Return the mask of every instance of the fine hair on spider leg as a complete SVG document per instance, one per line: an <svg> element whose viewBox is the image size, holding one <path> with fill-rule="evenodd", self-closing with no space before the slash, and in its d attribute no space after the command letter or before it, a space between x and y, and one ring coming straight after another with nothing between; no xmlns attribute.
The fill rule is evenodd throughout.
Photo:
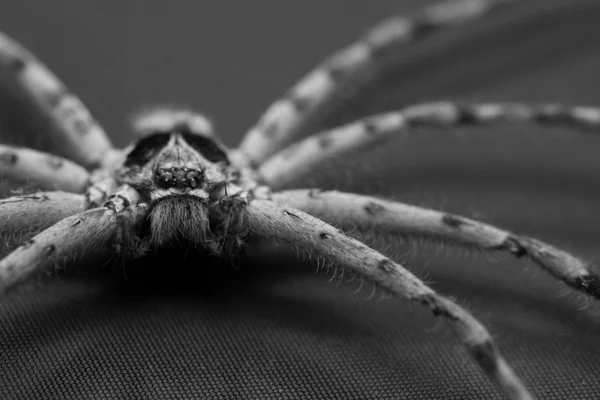
<svg viewBox="0 0 600 400"><path fill-rule="evenodd" d="M403 267L357 240L349 237L332 226L299 210L278 205L270 201L255 200L248 205L247 212L250 232L260 237L277 239L290 245L295 246L354 271L372 280L392 293L406 298L431 309L434 315L444 318L458 338L482 369L504 392L509 399L532 399L531 395L497 349L490 335L477 319L453 301L438 294Z"/></svg>
<svg viewBox="0 0 600 400"><path fill-rule="evenodd" d="M600 273L597 267L567 252L536 239L514 233L474 220L453 214L363 195L333 191L299 189L274 193L271 198L274 202L287 205L321 217L326 221L342 226L349 222L355 228L368 231L373 229L410 238L419 237L432 237L450 244L454 243L484 250L502 252L518 258L528 258L555 277L561 280L570 286L600 300Z"/></svg>
<svg viewBox="0 0 600 400"><path fill-rule="evenodd" d="M256 124L247 132L235 154L235 158L241 162L251 165L259 165L269 157L312 129L315 122L322 122L323 117L332 112L346 100L350 101L366 87L387 71L399 66L398 56L403 54L403 48L429 38L434 34L439 34L458 25L463 25L478 21L519 3L527 3L521 0L460 0L456 1L441 1L424 7L409 15L402 15L388 19L368 30L354 42L338 51L323 61L287 91L283 97L272 103L261 116Z"/></svg>
<svg viewBox="0 0 600 400"><path fill-rule="evenodd" d="M513 103L498 103L464 104L452 102L433 102L408 106L400 110L365 117L334 129L318 132L279 151L258 167L258 179L273 189L296 185L299 177L318 170L328 161L337 157L346 157L375 145L379 146L399 136L405 136L418 132L421 127L431 128L445 132L454 127L472 128L504 122L508 125L516 123L524 123L549 127L566 127L582 133L587 132L595 133L600 125L600 108L594 107L574 106L570 107L558 104L533 105Z"/></svg>
<svg viewBox="0 0 600 400"><path fill-rule="evenodd" d="M85 210L85 201L84 196L78 194L55 191L57 192L36 192L28 194L21 194L0 200L0 219L2 222L0 229L0 236L3 240L9 238L18 240L32 233L37 233L42 230L47 228L65 218Z"/></svg>
<svg viewBox="0 0 600 400"><path fill-rule="evenodd" d="M73 192L81 192L85 187L89 178L89 172L84 168L73 162L58 156L30 149L4 145L0 145L0 176L19 182L32 181L36 183L40 188L62 190Z"/></svg>

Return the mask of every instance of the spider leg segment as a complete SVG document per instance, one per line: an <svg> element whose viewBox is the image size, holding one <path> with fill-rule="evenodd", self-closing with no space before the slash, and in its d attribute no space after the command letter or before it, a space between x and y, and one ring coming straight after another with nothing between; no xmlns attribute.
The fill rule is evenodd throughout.
<svg viewBox="0 0 600 400"><path fill-rule="evenodd" d="M113 194L117 188L117 184L116 179L112 176L107 176L103 173L91 177L90 184L86 189L85 193L86 205L86 209L99 207L104 204L112 192Z"/></svg>
<svg viewBox="0 0 600 400"><path fill-rule="evenodd" d="M341 157L393 138L399 134L411 134L417 127L446 128L465 126L477 126L499 122L524 123L538 124L544 126L552 126L574 128L584 131L600 132L600 108L579 106L571 107L554 104L536 106L523 104L461 104L449 102L437 102L411 106L398 111L370 116L346 125L311 136L278 152L259 167L257 176L259 180L276 189L291 183L308 172L318 170L324 162L334 157Z"/></svg>
<svg viewBox="0 0 600 400"><path fill-rule="evenodd" d="M16 249L6 257L0 261L0 294L6 290L34 273L48 268L67 259L81 254L86 251L102 249L108 241L113 241L120 214L128 215L132 218L140 218L145 214L146 204L132 205L138 198L138 194L133 188L124 187L109 198L104 207L97 208L76 214L62 220L30 239L24 244ZM129 208L135 209L128 213Z"/></svg>
<svg viewBox="0 0 600 400"><path fill-rule="evenodd" d="M0 200L0 221L2 222L0 230L0 236L5 237L13 235L17 235L28 232L37 232L47 228L67 217L83 212L85 209L85 200L84 195L57 191L50 192L41 192L25 195L19 195Z"/></svg>
<svg viewBox="0 0 600 400"><path fill-rule="evenodd" d="M296 208L325 220L338 226L351 226L364 231L376 230L411 238L429 237L455 244L459 244L484 250L506 252L518 258L526 257L545 270L570 286L594 297L600 300L600 274L592 269L590 264L564 251L536 239L514 234L490 225L460 216L392 201L388 201L368 196L332 191L322 191L314 190L291 190L272 194L272 200L283 205Z"/></svg>
<svg viewBox="0 0 600 400"><path fill-rule="evenodd" d="M220 238L216 248L218 252L228 257L234 257L242 250L243 244L243 238L246 234L248 229L247 222L246 209L251 199L248 192L243 191L226 196L213 204L210 209L212 220L216 221L211 229L216 237Z"/></svg>
<svg viewBox="0 0 600 400"><path fill-rule="evenodd" d="M6 34L0 33L0 77L7 83L15 97L25 99L31 104L31 117L49 122L51 126L49 132L55 136L54 141L68 157L80 163L86 167L93 167L102 165L105 158L112 152L112 146L106 134L79 99L67 89L59 79L30 52Z"/></svg>
<svg viewBox="0 0 600 400"><path fill-rule="evenodd" d="M103 245L112 237L116 220L114 211L106 209L93 209L64 219L40 233L21 246L16 249L0 262L0 294L17 283L27 278L37 271L41 271L71 256L99 248Z"/></svg>
<svg viewBox="0 0 600 400"><path fill-rule="evenodd" d="M394 63L393 56L400 51L397 47L415 42L441 29L475 19L496 10L502 5L521 3L517 0L461 0L457 1L447 1L427 7L411 17L401 16L387 20L371 29L354 43L334 54L319 65L289 90L284 97L273 103L261 117L256 125L247 132L238 149L234 154L234 158L238 164L258 165L271 155L299 137L310 124L327 112L332 103L346 97L350 97L361 87L365 86L385 69Z"/></svg>
<svg viewBox="0 0 600 400"><path fill-rule="evenodd" d="M486 374L500 387L509 399L531 399L533 398L497 349L489 333L470 313L449 299L438 294L406 269L356 239L351 238L332 226L299 210L264 200L253 200L247 207L247 216L250 233L266 238L270 238L286 243L317 255L323 259L373 280L387 290L431 309L434 315L443 317L460 341Z"/></svg>
<svg viewBox="0 0 600 400"><path fill-rule="evenodd" d="M140 195L134 188L129 185L124 185L114 193L109 196L107 201L103 206L109 209L114 211L115 213L119 213L127 209L132 205L138 204L140 200Z"/></svg>
<svg viewBox="0 0 600 400"><path fill-rule="evenodd" d="M21 148L3 145L0 145L0 175L19 182L32 181L46 189L53 189L77 193L81 193L87 185L89 176L88 171L84 168L73 162L58 156L26 148Z"/></svg>

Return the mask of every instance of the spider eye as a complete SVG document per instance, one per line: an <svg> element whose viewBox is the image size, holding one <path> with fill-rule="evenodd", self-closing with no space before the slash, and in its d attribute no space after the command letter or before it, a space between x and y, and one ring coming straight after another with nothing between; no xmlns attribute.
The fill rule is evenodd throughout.
<svg viewBox="0 0 600 400"><path fill-rule="evenodd" d="M124 166L128 167L135 166L142 166L147 163L167 145L170 139L170 133L157 133L146 137L137 142L134 148L127 154Z"/></svg>
<svg viewBox="0 0 600 400"><path fill-rule="evenodd" d="M184 130L179 132L186 142L206 159L213 163L222 162L229 164L229 160L225 148L213 138L192 133Z"/></svg>

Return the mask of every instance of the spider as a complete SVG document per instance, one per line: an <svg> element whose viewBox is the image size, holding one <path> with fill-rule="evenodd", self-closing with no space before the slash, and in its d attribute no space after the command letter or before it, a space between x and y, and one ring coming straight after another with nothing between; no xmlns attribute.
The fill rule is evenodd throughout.
<svg viewBox="0 0 600 400"><path fill-rule="evenodd" d="M407 269L341 230L349 226L411 236L426 236L528 259L566 284L594 298L600 298L600 278L591 265L581 259L547 243L461 216L368 196L317 189L280 190L304 174L317 171L329 159L350 154L422 126L440 129L506 121L564 126L585 130L600 127L600 109L589 107L567 107L559 105L426 103L368 117L300 139L312 120L337 98L351 95L354 88L377 76L390 62L392 51L444 28L502 10L513 5L518 0L460 0L432 5L411 17L400 17L385 21L317 66L282 98L273 103L235 149L227 149L216 136L209 120L200 114L180 110L160 109L137 117L133 126L140 138L124 149L114 149L107 136L82 103L36 58L7 35L0 36L0 68L11 81L14 96L26 99L37 116L52 125L58 147L69 157L65 158L31 149L4 145L0 147L0 173L16 181L29 180L56 190L11 197L0 201L0 215L4 233L17 234L34 229L39 232L0 261L0 292L7 291L34 274L47 269L73 255L113 246L125 258L136 258L183 240L200 252L231 259L261 241L277 241L317 255L322 263L329 263L366 277L386 290L430 309L434 316L442 318L473 359L509 399L529 399L534 398L499 351L487 329L463 307L432 289Z"/></svg>

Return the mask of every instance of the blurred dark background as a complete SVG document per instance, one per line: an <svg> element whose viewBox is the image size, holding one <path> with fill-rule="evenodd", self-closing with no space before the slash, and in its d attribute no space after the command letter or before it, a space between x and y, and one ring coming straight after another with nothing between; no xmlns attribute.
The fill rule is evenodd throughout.
<svg viewBox="0 0 600 400"><path fill-rule="evenodd" d="M202 270L180 272L166 261L156 277L123 280L122 272L106 268L100 273L65 275L23 289L1 303L0 393L6 398L245 398L268 399L324 398L491 399L501 398L443 327L425 311L376 291L372 299L369 284L355 294L359 283L329 283L325 271L315 275L313 265L282 258L245 263L240 271L205 274ZM377 21L432 1L214 1L20 1L0 3L0 27L35 53L84 101L120 147L132 140L127 127L128 115L149 105L179 105L203 111L214 120L224 142L232 147L269 104L326 55L346 44ZM379 195L475 217L559 245L594 262L598 261L597 239L600 235L598 136L565 130L524 127L501 127L443 132L424 131L363 156L334 162L335 169L305 179L304 184ZM445 99L600 104L597 73L600 67L600 4L593 0L528 1L507 13L434 36L404 50L396 70L323 122L324 127L416 101ZM528 262L458 250L445 246L391 240L376 244L445 294L455 296L489 327L509 360L540 399L600 399L599 357L600 307L567 289Z"/></svg>

